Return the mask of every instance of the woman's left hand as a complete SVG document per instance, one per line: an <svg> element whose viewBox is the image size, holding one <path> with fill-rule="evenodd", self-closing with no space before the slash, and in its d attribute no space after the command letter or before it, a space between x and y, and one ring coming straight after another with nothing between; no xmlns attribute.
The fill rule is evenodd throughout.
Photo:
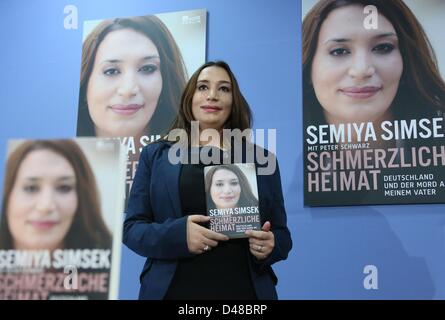
<svg viewBox="0 0 445 320"><path fill-rule="evenodd" d="M258 260L262 260L268 257L272 251L275 245L274 234L270 231L271 225L269 221L266 221L263 226L261 231L250 230L245 232L249 239L250 251Z"/></svg>

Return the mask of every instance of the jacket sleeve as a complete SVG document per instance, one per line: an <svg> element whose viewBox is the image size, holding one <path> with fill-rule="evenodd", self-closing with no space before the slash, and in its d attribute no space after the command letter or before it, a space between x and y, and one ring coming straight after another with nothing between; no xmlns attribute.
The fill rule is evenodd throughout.
<svg viewBox="0 0 445 320"><path fill-rule="evenodd" d="M275 245L270 255L265 260L259 260L254 257L255 262L259 264L260 270L278 261L286 259L292 247L292 241L290 232L287 226L287 218L284 204L279 167L277 160L276 165L276 169L270 178L271 187L273 195L273 200L271 208L272 211L270 216L271 230L273 232L275 240Z"/></svg>
<svg viewBox="0 0 445 320"><path fill-rule="evenodd" d="M194 255L188 251L186 230L187 226L187 216L179 218L169 218L161 223L155 222L150 193L152 160L157 147L153 144L143 148L139 161L129 198L123 232L123 243L129 248L138 254L145 257L157 259L178 259L192 256Z"/></svg>

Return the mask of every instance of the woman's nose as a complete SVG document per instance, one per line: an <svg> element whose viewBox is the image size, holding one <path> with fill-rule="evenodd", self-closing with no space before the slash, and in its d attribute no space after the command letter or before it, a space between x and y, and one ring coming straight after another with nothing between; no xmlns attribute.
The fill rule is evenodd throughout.
<svg viewBox="0 0 445 320"><path fill-rule="evenodd" d="M226 193L231 193L232 191L232 187L231 189L230 185L225 185L223 188L223 193L228 194Z"/></svg>
<svg viewBox="0 0 445 320"><path fill-rule="evenodd" d="M216 88L210 88L207 93L207 100L218 100L218 93Z"/></svg>
<svg viewBox="0 0 445 320"><path fill-rule="evenodd" d="M139 86L136 77L137 76L130 72L128 72L121 77L121 80L117 91L120 96L126 97L126 98L135 96L139 91Z"/></svg>
<svg viewBox="0 0 445 320"><path fill-rule="evenodd" d="M358 52L352 57L351 64L348 71L349 76L356 79L364 79L372 77L375 72L375 68L371 57L368 52Z"/></svg>
<svg viewBox="0 0 445 320"><path fill-rule="evenodd" d="M53 212L56 208L56 204L54 194L54 192L48 188L41 191L38 196L36 205L36 209L40 212L46 214Z"/></svg>

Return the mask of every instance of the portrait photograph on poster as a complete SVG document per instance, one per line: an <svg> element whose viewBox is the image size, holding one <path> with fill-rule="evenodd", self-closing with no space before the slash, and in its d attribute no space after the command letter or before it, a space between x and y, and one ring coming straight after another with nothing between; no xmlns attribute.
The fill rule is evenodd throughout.
<svg viewBox="0 0 445 320"><path fill-rule="evenodd" d="M60 140L10 140L5 174L0 225L0 300L42 300L73 299L83 300L98 299L117 299L118 293L122 226L122 214L124 202L125 152L119 140L107 140L96 138L80 138Z"/></svg>
<svg viewBox="0 0 445 320"><path fill-rule="evenodd" d="M205 61L206 47L206 9L199 9L150 15L104 19L84 22L80 84L77 124L77 136L93 136L119 139L127 149L128 159L127 164L126 195L130 190L141 150L144 146L168 133L178 109L182 92L190 74Z"/></svg>
<svg viewBox="0 0 445 320"><path fill-rule="evenodd" d="M445 85L437 61L445 59L444 50L438 56L415 12L403 0L387 1L341 1L323 0L313 2L303 17L302 33L303 67L303 127L304 203L308 206L362 205L377 204L445 203Z"/></svg>

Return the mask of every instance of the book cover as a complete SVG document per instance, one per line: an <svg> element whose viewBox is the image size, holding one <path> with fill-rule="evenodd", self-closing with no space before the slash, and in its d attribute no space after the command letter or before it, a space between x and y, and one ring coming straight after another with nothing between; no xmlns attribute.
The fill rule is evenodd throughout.
<svg viewBox="0 0 445 320"><path fill-rule="evenodd" d="M207 166L204 169L206 198L207 204L207 215L211 217L210 224L210 229L226 235L230 238L241 238L246 237L245 231L250 230L261 230L261 225L258 196L257 179L254 163L241 163L239 164L230 164Z"/></svg>

